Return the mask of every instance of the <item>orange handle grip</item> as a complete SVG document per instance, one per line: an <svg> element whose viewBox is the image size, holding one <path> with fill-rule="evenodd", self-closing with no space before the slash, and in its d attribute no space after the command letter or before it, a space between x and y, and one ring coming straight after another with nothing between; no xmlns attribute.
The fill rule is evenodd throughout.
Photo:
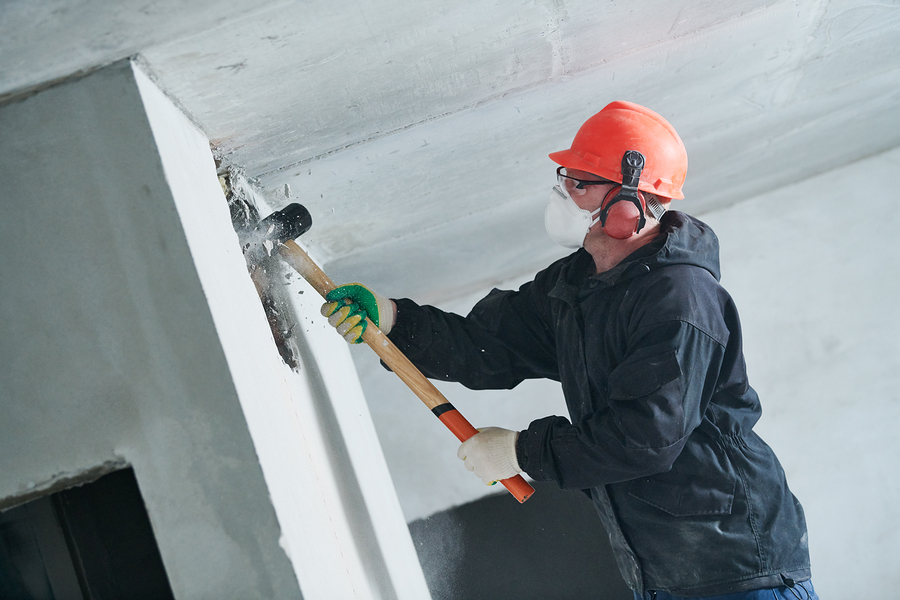
<svg viewBox="0 0 900 600"><path fill-rule="evenodd" d="M447 401L431 410L460 441L464 442L479 432ZM535 491L533 487L525 481L521 475L517 475L500 481L506 488L520 503L524 503Z"/></svg>

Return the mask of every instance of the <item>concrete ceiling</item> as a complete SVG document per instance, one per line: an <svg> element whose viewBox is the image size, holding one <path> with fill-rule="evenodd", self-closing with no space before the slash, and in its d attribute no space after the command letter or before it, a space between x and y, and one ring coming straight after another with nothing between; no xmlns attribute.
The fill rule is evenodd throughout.
<svg viewBox="0 0 900 600"><path fill-rule="evenodd" d="M298 200L311 210L315 224L303 240L336 280L359 279L390 295L438 301L534 271L562 253L542 232L542 212L554 181L549 152L567 147L581 122L612 100L624 99L644 104L666 116L680 132L691 158L684 199L677 207L697 215L900 145L900 1L684 0L534 0L519 2L449 0L328 2L324 1L7 0L0 5L0 100L11 101L52 82L134 55L159 84L192 117L227 162L242 169L261 189L272 209Z"/></svg>

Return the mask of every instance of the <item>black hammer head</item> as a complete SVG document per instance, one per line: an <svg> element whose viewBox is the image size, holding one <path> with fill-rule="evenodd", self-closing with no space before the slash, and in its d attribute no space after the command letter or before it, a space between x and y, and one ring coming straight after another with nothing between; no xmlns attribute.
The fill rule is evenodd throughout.
<svg viewBox="0 0 900 600"><path fill-rule="evenodd" d="M310 229L313 221L309 212L302 204L292 203L283 209L275 212L263 219L249 231L245 230L242 241L245 255L252 255L257 256L261 254L270 255L272 251L285 242L297 238Z"/></svg>
<svg viewBox="0 0 900 600"><path fill-rule="evenodd" d="M310 214L304 206L298 203L292 203L281 210L273 213L262 220L255 229L256 233L263 240L272 242L277 246L289 240L296 239L309 230L312 224L312 219Z"/></svg>

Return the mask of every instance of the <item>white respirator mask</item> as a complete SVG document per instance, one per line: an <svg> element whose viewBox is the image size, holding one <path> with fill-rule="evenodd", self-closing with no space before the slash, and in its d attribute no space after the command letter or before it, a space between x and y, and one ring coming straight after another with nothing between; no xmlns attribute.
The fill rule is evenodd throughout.
<svg viewBox="0 0 900 600"><path fill-rule="evenodd" d="M599 216L595 216L601 211L601 207L592 212L578 207L574 200L558 185L552 188L549 204L546 208L544 222L546 231L552 240L563 247L575 249L583 246L584 240L590 228L599 221Z"/></svg>

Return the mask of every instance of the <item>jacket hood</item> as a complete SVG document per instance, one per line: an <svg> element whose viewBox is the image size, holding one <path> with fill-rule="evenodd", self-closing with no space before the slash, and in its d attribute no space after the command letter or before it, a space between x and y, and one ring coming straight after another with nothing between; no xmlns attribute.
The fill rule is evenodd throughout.
<svg viewBox="0 0 900 600"><path fill-rule="evenodd" d="M661 232L655 239L638 249L609 271L591 276L607 285L615 285L620 282L631 279L662 267L676 265L691 265L707 270L716 280L720 281L719 250L718 238L709 226L696 218L678 211L667 211L661 220ZM567 264L563 267L565 273L562 279L576 290L580 288L587 269L592 269L593 260L583 247L562 261ZM553 294L565 297L571 295L558 288Z"/></svg>
<svg viewBox="0 0 900 600"><path fill-rule="evenodd" d="M661 226L660 235L634 252L609 271L590 276L586 273L593 270L593 259L583 247L560 261L564 273L550 295L562 298L574 298L586 277L591 277L608 286L643 275L655 269L675 265L691 265L707 270L716 280L720 281L719 250L718 238L709 226L696 218L678 211L667 211L660 221Z"/></svg>
<svg viewBox="0 0 900 600"><path fill-rule="evenodd" d="M700 220L679 211L667 211L661 220L661 232L659 238L663 240L661 248L651 257L640 261L652 268L680 264L687 264L702 268L710 272L716 280L720 281L719 242L717 236L709 226Z"/></svg>

